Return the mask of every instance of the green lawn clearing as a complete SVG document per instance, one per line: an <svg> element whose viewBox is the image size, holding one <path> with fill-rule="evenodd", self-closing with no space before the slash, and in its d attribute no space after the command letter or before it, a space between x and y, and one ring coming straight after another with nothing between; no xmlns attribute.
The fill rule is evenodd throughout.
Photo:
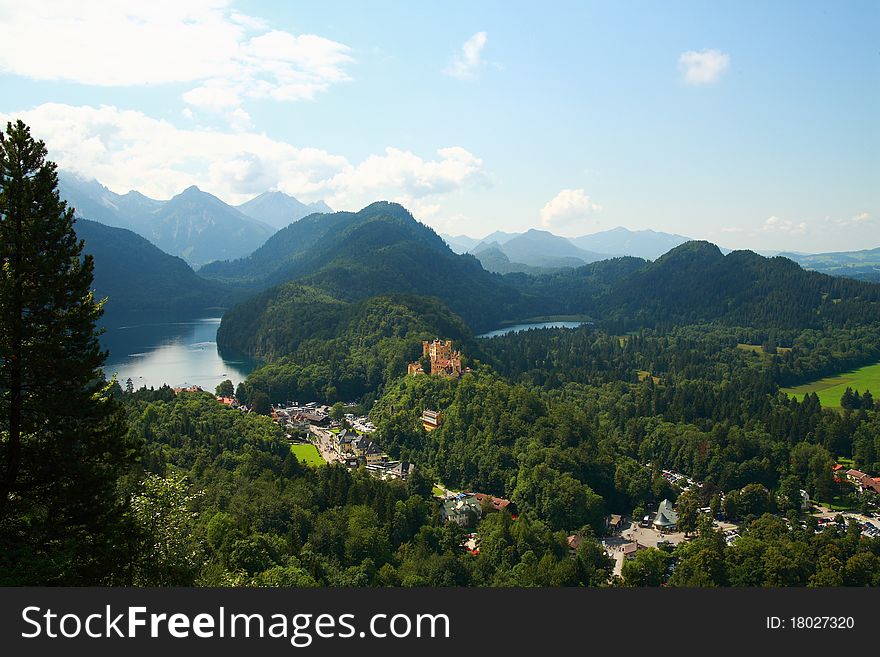
<svg viewBox="0 0 880 657"><path fill-rule="evenodd" d="M854 370L791 388L786 388L782 391L801 399L808 393L816 393L823 407L840 409L840 400L847 386L863 394L868 389L874 394L880 392L880 362Z"/></svg>
<svg viewBox="0 0 880 657"><path fill-rule="evenodd" d="M325 463L318 450L314 445L308 444L295 444L291 446L291 452L300 460L311 466L315 466L324 465Z"/></svg>

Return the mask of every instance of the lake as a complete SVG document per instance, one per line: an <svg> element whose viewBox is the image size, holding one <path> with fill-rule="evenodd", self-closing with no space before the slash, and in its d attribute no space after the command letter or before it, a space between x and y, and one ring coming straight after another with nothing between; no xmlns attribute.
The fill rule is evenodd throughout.
<svg viewBox="0 0 880 657"><path fill-rule="evenodd" d="M555 321L553 322L531 323L523 323L501 328L476 336L478 338L491 338L517 332L526 331L532 329L555 328L576 328L583 325L592 323L581 321Z"/></svg>
<svg viewBox="0 0 880 657"><path fill-rule="evenodd" d="M115 373L122 388L130 377L136 389L144 386L157 388L165 384L174 387L186 387L197 385L211 393L222 380L231 379L235 386L254 369L257 363L245 356L219 353L216 337L221 317L203 317L168 321L122 323L110 326L101 337L102 347L110 351L104 370L108 379Z"/></svg>

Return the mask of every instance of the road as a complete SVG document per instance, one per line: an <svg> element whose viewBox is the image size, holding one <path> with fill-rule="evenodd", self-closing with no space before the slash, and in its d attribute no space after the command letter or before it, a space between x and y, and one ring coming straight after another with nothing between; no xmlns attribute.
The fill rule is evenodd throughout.
<svg viewBox="0 0 880 657"><path fill-rule="evenodd" d="M319 452L326 462L330 464L342 461L341 457L338 455L332 446L335 438L334 434L328 430L313 426L310 426L310 433L313 439L313 444L318 448Z"/></svg>

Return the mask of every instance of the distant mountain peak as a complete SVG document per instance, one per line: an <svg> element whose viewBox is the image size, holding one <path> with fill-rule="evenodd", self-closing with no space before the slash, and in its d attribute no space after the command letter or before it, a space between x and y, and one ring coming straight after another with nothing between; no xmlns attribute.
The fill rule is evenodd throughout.
<svg viewBox="0 0 880 657"><path fill-rule="evenodd" d="M266 223L278 229L282 228L311 214L317 213L328 213L333 211L322 201L318 201L308 204L304 204L293 196L279 190L271 190L262 193L246 202L237 206L238 210L250 217Z"/></svg>

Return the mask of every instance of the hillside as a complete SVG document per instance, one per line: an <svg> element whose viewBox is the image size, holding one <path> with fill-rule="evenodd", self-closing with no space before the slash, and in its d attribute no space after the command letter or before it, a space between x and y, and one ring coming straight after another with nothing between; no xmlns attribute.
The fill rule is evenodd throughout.
<svg viewBox="0 0 880 657"><path fill-rule="evenodd" d="M499 276L485 271L474 256L454 254L440 237L429 228L418 222L402 207L393 203L377 202L356 213L341 212L307 217L281 230L248 258L226 263L217 263L201 268L200 274L215 279L251 285L255 290L293 280L314 287L339 300L354 301L381 294L403 293L438 297L476 329L492 327L497 321L514 313L521 295Z"/></svg>
<svg viewBox="0 0 880 657"><path fill-rule="evenodd" d="M406 295L381 295L353 303L333 299L313 288L291 283L273 289L229 311L222 322L217 338L219 344L239 349L269 362L248 377L248 387L266 392L274 400L310 398L321 398L330 401L358 399L406 372L406 364L421 355L421 341L441 336L453 339L460 345L471 340L471 332L462 320L436 299Z"/></svg>
<svg viewBox="0 0 880 657"><path fill-rule="evenodd" d="M93 221L78 219L75 225L76 234L85 242L84 251L95 259L94 286L97 296L110 298L105 307L105 318L139 313L147 315L162 313L189 312L230 303L234 298L224 286L198 277L183 259L165 253L145 239L129 230L107 226Z"/></svg>
<svg viewBox="0 0 880 657"><path fill-rule="evenodd" d="M280 229L313 213L329 213L333 211L322 201L306 204L291 196L279 191L267 191L246 202L234 207L245 215L274 227Z"/></svg>
<svg viewBox="0 0 880 657"><path fill-rule="evenodd" d="M538 275L512 273L502 276L486 272L472 255L455 255L435 232L414 220L403 207L390 203L375 203L359 212L309 216L285 228L248 258L230 263L214 263L201 271L226 281L266 287L269 282L293 281L268 289L225 315L218 339L221 344L264 358L280 358L309 336L330 338L334 333L334 306L392 293L438 298L476 333L498 326L499 321L553 315L580 315L618 331L649 327L708 322L769 328L819 328L880 320L880 286L808 272L786 258L767 258L745 250L724 255L717 246L704 242L686 242L653 262L631 257L616 258ZM497 243L484 252L503 264L504 255Z"/></svg>
<svg viewBox="0 0 880 657"><path fill-rule="evenodd" d="M725 256L716 246L706 242L695 241L685 243L630 275L614 283L598 304L597 309L606 316L624 319L636 325L666 323L689 323L701 321L716 321L743 326L790 328L820 327L827 323L842 325L853 322L867 323L880 319L880 286L805 271L792 261L781 257L766 258L750 251L734 251Z"/></svg>
<svg viewBox="0 0 880 657"><path fill-rule="evenodd" d="M560 259L555 267L543 267L527 265L519 262L512 262L503 249L496 241L488 244L482 242L479 247L473 254L480 262L482 267L488 271L500 274L521 273L536 275L547 274L562 268L576 267L582 265L583 261L576 258Z"/></svg>

